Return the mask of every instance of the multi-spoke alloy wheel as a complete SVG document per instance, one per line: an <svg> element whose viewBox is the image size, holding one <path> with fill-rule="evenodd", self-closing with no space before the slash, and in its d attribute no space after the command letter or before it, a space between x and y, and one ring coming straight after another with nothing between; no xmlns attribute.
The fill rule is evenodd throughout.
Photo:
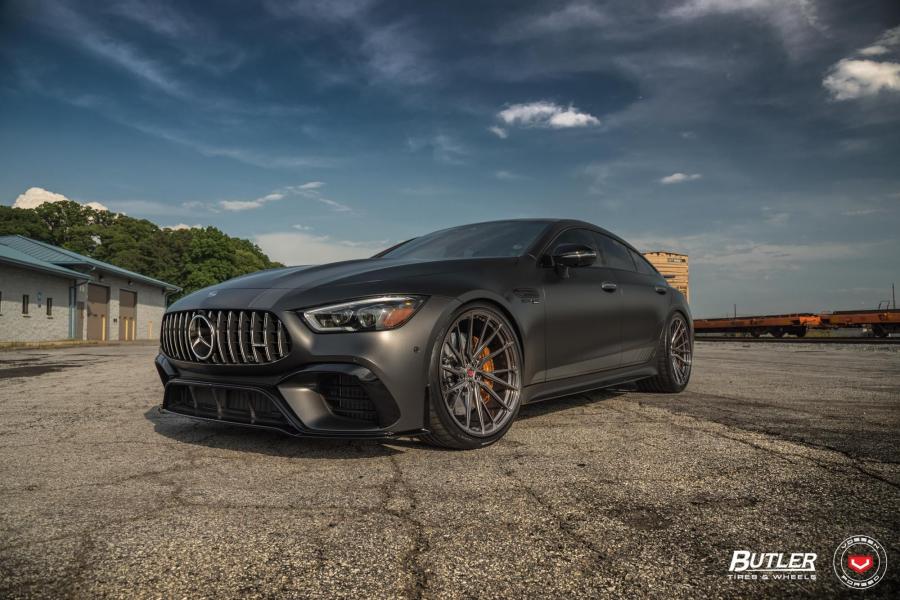
<svg viewBox="0 0 900 600"><path fill-rule="evenodd" d="M517 341L507 324L491 311L475 309L467 312L458 317L444 337L440 357L440 386L442 399L449 413L455 420L458 427L467 434L478 437L489 436L501 430L515 414L520 398L520 368Z"/></svg>
<svg viewBox="0 0 900 600"><path fill-rule="evenodd" d="M674 313L669 319L660 337L655 355L655 360L657 375L637 382L638 389L647 392L677 393L683 390L689 382L692 367L693 355L693 335L690 324L681 313Z"/></svg>
<svg viewBox="0 0 900 600"><path fill-rule="evenodd" d="M675 316L669 326L669 358L673 377L678 385L682 386L686 385L689 379L692 365L692 338L688 327L683 317Z"/></svg>

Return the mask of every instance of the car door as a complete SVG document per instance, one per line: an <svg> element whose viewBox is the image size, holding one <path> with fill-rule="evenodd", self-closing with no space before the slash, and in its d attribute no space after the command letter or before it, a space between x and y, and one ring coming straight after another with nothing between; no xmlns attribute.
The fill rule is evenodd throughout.
<svg viewBox="0 0 900 600"><path fill-rule="evenodd" d="M623 366L648 362L655 349L667 318L670 299L669 288L663 277L641 256L620 242L606 235L598 234L600 245L610 267L614 269L616 280L619 286L623 304L622 313L622 335L621 346Z"/></svg>
<svg viewBox="0 0 900 600"><path fill-rule="evenodd" d="M547 380L553 380L579 376L617 367L620 363L621 324L619 318L621 298L617 291L614 273L604 265L594 231L576 228L563 231L547 248L545 254L548 258L558 246L565 244L580 244L593 248L598 254L598 261L592 266L569 268L567 274L549 266L543 267L544 275L543 280L547 326Z"/></svg>

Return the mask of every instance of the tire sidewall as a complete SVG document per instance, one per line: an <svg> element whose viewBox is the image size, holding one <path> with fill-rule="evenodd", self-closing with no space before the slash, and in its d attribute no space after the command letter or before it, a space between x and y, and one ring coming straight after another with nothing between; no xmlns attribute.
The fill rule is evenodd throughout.
<svg viewBox="0 0 900 600"><path fill-rule="evenodd" d="M680 384L675 376L672 364L671 355L671 347L672 341L669 333L673 323L677 318L682 320L689 334L689 340L691 351L691 357L693 362L693 337L691 325L685 316L679 312L673 312L667 321L664 332L664 342L663 346L664 352L666 382L671 392L677 393L682 391L687 387L693 372L693 363L692 365L685 382Z"/></svg>
<svg viewBox="0 0 900 600"><path fill-rule="evenodd" d="M490 303L473 302L458 307L432 341L430 352L428 379L428 400L431 405L431 409L445 428L462 447L475 448L491 445L504 436L518 416L522 397L522 381L521 372L523 363L521 343L515 330L507 317ZM500 320L517 342L514 347L520 375L519 379L520 387L519 399L511 417L499 431L485 437L473 436L461 430L454 417L449 412L443 397L440 384L440 358L444 339L450 329L462 315L473 310L489 311L495 319Z"/></svg>

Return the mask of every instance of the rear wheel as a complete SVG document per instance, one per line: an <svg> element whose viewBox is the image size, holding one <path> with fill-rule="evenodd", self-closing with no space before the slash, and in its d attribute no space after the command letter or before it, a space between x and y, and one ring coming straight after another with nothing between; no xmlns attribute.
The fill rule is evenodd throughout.
<svg viewBox="0 0 900 600"><path fill-rule="evenodd" d="M455 449L471 449L489 445L500 439L510 427L519 410L521 397L521 352L519 342L511 325L505 317L489 305L477 304L467 306L456 315L447 329L438 337L432 350L429 383L429 433L423 439L432 444Z"/></svg>
<svg viewBox="0 0 900 600"><path fill-rule="evenodd" d="M679 313L675 313L670 318L667 324L665 334L661 337L656 353L658 375L637 382L638 389L645 392L668 393L679 393L686 387L691 375L693 351L693 341L690 329L684 316Z"/></svg>

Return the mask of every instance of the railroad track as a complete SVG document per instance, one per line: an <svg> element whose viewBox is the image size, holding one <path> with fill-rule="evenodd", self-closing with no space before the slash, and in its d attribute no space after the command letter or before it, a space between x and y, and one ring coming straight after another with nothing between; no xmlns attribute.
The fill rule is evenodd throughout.
<svg viewBox="0 0 900 600"><path fill-rule="evenodd" d="M694 341L753 343L783 343L806 344L857 344L880 345L900 345L900 338L852 337L806 337L802 338L790 337L777 338L771 337L740 337L697 335Z"/></svg>

